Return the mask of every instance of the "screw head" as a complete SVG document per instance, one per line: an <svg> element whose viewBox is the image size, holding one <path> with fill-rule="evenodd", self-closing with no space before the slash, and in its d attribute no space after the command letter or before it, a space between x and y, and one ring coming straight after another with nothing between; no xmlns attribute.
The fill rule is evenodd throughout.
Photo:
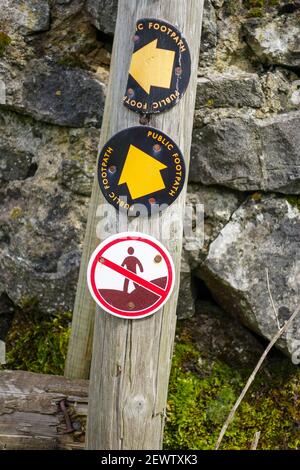
<svg viewBox="0 0 300 470"><path fill-rule="evenodd" d="M112 174L114 174L115 173L117 168L116 167L115 165L111 165L109 168L109 172Z"/></svg>
<svg viewBox="0 0 300 470"><path fill-rule="evenodd" d="M77 431L81 430L81 425L80 421L73 421L72 424L73 429Z"/></svg>

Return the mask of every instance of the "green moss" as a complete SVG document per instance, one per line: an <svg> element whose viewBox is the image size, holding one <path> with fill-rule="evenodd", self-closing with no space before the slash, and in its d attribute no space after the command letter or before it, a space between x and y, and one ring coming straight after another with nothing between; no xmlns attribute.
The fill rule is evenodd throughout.
<svg viewBox="0 0 300 470"><path fill-rule="evenodd" d="M224 5L226 5L227 12L231 15L245 15L248 17L261 17L270 13L270 9L276 7L280 5L280 0L227 0Z"/></svg>
<svg viewBox="0 0 300 470"><path fill-rule="evenodd" d="M239 14L239 13L241 9L241 1L235 0L228 0L226 4L226 7L229 14L233 16Z"/></svg>
<svg viewBox="0 0 300 470"><path fill-rule="evenodd" d="M249 11L247 16L250 17L256 18L257 17L261 17L263 16L263 12L262 8L256 7L255 8L251 8Z"/></svg>
<svg viewBox="0 0 300 470"><path fill-rule="evenodd" d="M209 98L206 102L206 106L209 107L213 107L214 103L214 100L210 98L210 100Z"/></svg>
<svg viewBox="0 0 300 470"><path fill-rule="evenodd" d="M244 2L243 2L246 8L250 9L255 8L261 8L265 6L265 0L244 0Z"/></svg>
<svg viewBox="0 0 300 470"><path fill-rule="evenodd" d="M253 193L250 197L250 199L257 202L261 200L262 198L262 193L260 192L257 192Z"/></svg>
<svg viewBox="0 0 300 470"><path fill-rule="evenodd" d="M19 219L22 215L22 209L19 207L14 207L11 211L10 213L10 217L14 220Z"/></svg>
<svg viewBox="0 0 300 470"><path fill-rule="evenodd" d="M75 68L82 68L80 69L88 70L89 68L83 59L82 59L76 54L70 54L68 55L67 55L58 60L58 64L66 67Z"/></svg>
<svg viewBox="0 0 300 470"><path fill-rule="evenodd" d="M293 206L298 208L299 212L300 210L300 196L289 196L286 198L289 203Z"/></svg>
<svg viewBox="0 0 300 470"><path fill-rule="evenodd" d="M0 57L2 57L3 56L5 51L7 47L11 42L11 38L5 33L1 31L0 32Z"/></svg>
<svg viewBox="0 0 300 470"><path fill-rule="evenodd" d="M27 301L27 306L31 313L26 314L26 310L21 311L15 315L12 327L9 333L6 344L7 350L6 367L10 369L19 369L34 372L52 374L63 374L69 335L69 325L71 318L70 312L56 314L51 319L41 319L32 313L32 307Z"/></svg>
<svg viewBox="0 0 300 470"><path fill-rule="evenodd" d="M165 429L164 448L169 449L213 449L222 426L231 408L242 389L249 375L249 371L237 371L219 362L214 364L213 369L203 377L199 372L205 369L205 363L193 345L182 340L176 345L171 374L166 425ZM262 372L248 393L237 412L233 422L229 427L222 444L222 449L249 449L255 432L262 431L258 449L296 449L300 447L300 438L298 428L300 411L295 405L300 388L300 372L292 365L290 370L285 361L281 371L275 370L271 379L266 380L266 375Z"/></svg>
<svg viewBox="0 0 300 470"><path fill-rule="evenodd" d="M280 4L279 0L243 0L243 5L248 11L249 9L247 16L250 17L261 17L270 10L267 9L270 7L275 7Z"/></svg>
<svg viewBox="0 0 300 470"><path fill-rule="evenodd" d="M31 311L31 312L35 311L36 307L37 307L38 301L35 297L25 296L23 296L20 301L19 304L22 310L23 310L26 312Z"/></svg>

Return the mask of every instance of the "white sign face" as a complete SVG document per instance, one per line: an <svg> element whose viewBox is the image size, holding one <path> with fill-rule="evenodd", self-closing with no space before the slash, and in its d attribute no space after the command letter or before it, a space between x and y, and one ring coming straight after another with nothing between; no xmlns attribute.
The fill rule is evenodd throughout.
<svg viewBox="0 0 300 470"><path fill-rule="evenodd" d="M131 319L142 318L154 313L166 303L173 289L175 276L173 262L170 255L164 246L152 237L144 234L133 232L125 232L108 238L96 248L90 259L87 275L88 286L92 296L99 306L108 312L118 317Z"/></svg>

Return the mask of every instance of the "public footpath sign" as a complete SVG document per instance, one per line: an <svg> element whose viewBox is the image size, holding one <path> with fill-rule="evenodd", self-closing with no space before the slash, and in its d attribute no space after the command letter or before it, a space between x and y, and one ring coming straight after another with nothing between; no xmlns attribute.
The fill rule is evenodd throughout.
<svg viewBox="0 0 300 470"><path fill-rule="evenodd" d="M168 136L159 130L146 126L138 126L123 130L112 137L106 144L100 154L98 166L98 179L101 190L107 201L117 209L123 210L129 215L141 215L148 216L163 210L173 203L179 195L184 185L185 177L185 166L184 159L180 150L174 141Z"/></svg>
<svg viewBox="0 0 300 470"><path fill-rule="evenodd" d="M115 316L128 319L136 319L146 317L158 311L167 301L173 290L175 277L175 272L172 259L166 248L158 241L152 237L138 232L124 232L110 237L100 244L93 253L88 266L87 279L90 292L96 303L107 312Z"/></svg>
<svg viewBox="0 0 300 470"><path fill-rule="evenodd" d="M179 30L174 26L164 21L150 18L137 21L136 30L134 37L134 49L129 70L128 82L124 98L124 105L134 111L144 114L158 113L166 110L176 105L183 95L188 85L191 72L191 61L189 49L186 41Z"/></svg>

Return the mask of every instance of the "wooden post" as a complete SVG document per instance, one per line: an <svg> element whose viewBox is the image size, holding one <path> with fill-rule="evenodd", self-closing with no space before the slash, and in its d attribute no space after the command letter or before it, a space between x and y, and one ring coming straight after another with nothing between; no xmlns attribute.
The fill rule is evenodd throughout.
<svg viewBox="0 0 300 470"><path fill-rule="evenodd" d="M125 320L114 317L98 309L95 318L93 357L91 369L87 440L87 449L161 449L169 377L176 321L176 309L179 285L180 265L186 186L174 204L160 215L153 216L148 226L141 217L133 222L129 229L146 233L160 239L170 251L174 261L177 277L175 288L171 298L162 311L141 320ZM170 136L182 150L188 169L193 122L203 6L203 0L121 0L119 4L109 83L100 142L100 149L110 137L120 130L139 124L139 115L123 107L122 100L127 82L129 65L133 46L132 40L137 19L149 17L165 20L177 26L187 40L190 48L192 63L192 70L190 84L182 100L168 112L150 116L149 125L157 128ZM106 204L106 211L114 221L116 209L106 203L100 191L96 175L93 188L72 326L72 332L65 372L67 377L85 378L88 374L91 356L91 340L93 328L95 305L89 294L86 282L86 273L89 256L102 238L96 235L97 220L96 212L99 204ZM167 240L158 234L169 232L169 210L173 215L171 233ZM119 229L112 226L111 235Z"/></svg>
<svg viewBox="0 0 300 470"><path fill-rule="evenodd" d="M168 131L172 126L175 117L180 111L180 120L176 119L181 129L181 141L177 140L185 154L187 165L189 158L190 135L193 118L192 110L194 103L196 72L202 20L203 1L192 0L188 6L180 5L179 1L166 2L158 7L158 2L154 4L150 1L120 2L120 8L113 53L110 78L99 147L103 146L109 137L119 130L137 124L137 117L134 113L130 113L121 105L123 93L127 82L127 74L131 51L128 42L125 48L124 38L129 41L135 26L136 19L150 15L173 21L181 27L190 43L193 65L191 82L183 102L165 115L152 117L149 124L156 126L162 130ZM96 228L99 221L96 215L98 206L105 203L98 184L97 175L95 175L89 212L76 297L73 315L72 328L65 369L65 376L69 378L89 378L94 324L95 305L90 295L86 282L86 270L90 255L100 240L96 234ZM171 137L175 140L180 138L178 129L175 133L172 128ZM184 193L178 205L182 208L185 197ZM113 209L108 206L107 211L114 218ZM125 25L123 18L129 21ZM188 132L183 139L183 132ZM195 14L194 21L191 15ZM155 222L160 224L161 220Z"/></svg>

